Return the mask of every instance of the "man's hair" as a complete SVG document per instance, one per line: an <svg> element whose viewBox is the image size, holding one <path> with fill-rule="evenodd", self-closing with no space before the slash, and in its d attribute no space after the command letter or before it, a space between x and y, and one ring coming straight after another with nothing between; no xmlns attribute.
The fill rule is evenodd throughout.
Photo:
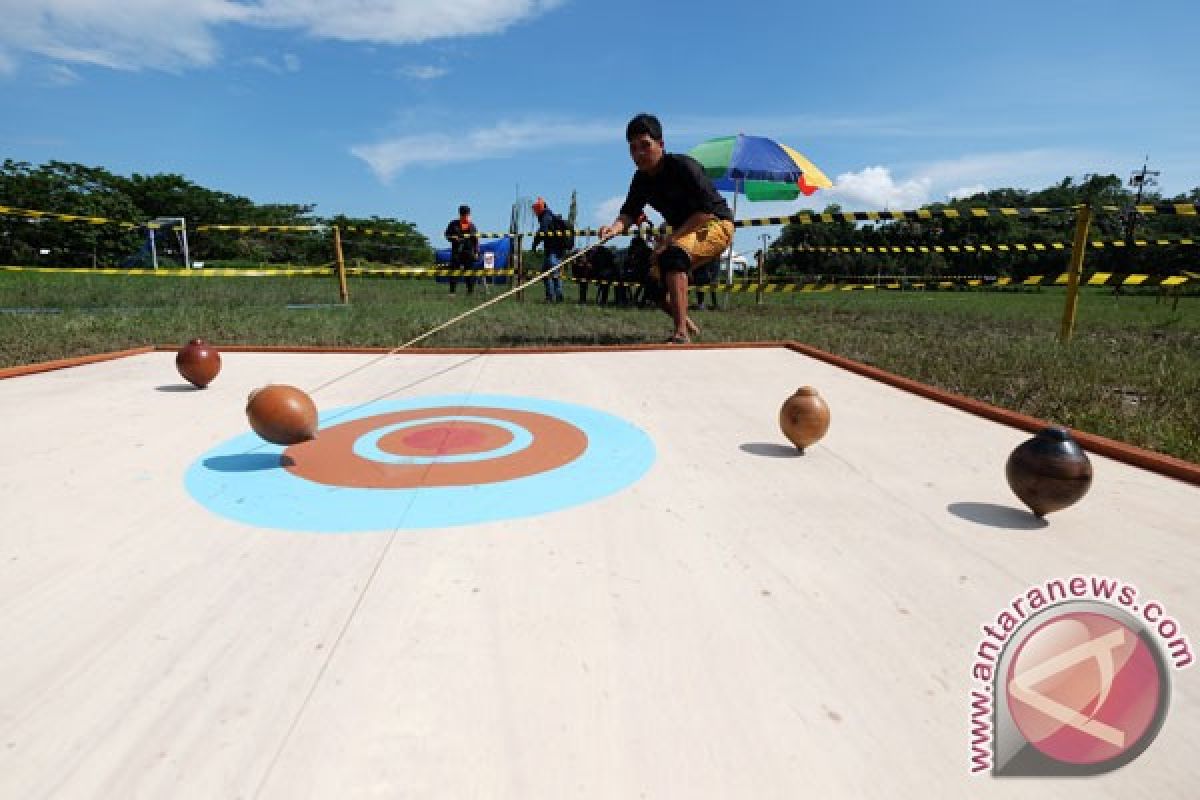
<svg viewBox="0 0 1200 800"><path fill-rule="evenodd" d="M661 141L663 137L661 124L655 116L645 113L641 113L631 119L626 128L626 138L627 142L641 135L645 134L657 141Z"/></svg>
<svg viewBox="0 0 1200 800"><path fill-rule="evenodd" d="M471 213L471 208L467 205L460 205L458 211L459 215L466 215Z"/></svg>

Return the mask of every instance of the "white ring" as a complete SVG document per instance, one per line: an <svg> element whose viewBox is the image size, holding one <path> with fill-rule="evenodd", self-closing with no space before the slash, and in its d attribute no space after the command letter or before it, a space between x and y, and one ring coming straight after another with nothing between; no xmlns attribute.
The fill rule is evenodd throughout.
<svg viewBox="0 0 1200 800"><path fill-rule="evenodd" d="M476 416L440 416L400 422L385 426L362 436L355 441L352 449L354 454L367 460L390 464L414 464L459 463L488 460L509 455L529 447L533 441L533 435L526 429L510 421ZM484 452L428 456L412 456L389 453L377 447L379 440L395 431L413 427L424 426L434 422L470 421L502 428L513 434L513 441L499 448Z"/></svg>

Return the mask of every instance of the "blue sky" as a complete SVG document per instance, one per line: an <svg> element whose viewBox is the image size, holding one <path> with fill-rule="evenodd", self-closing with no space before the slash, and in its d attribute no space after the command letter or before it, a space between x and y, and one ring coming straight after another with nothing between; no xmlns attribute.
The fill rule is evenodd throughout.
<svg viewBox="0 0 1200 800"><path fill-rule="evenodd" d="M1094 171L1128 176L1148 154L1166 195L1200 186L1200 97L1193 68L1200 16L1193 2L886 2L836 3L588 2L581 0L351 0L124 0L0 0L0 156L37 163L55 159L105 167L120 174L176 172L201 185L268 202L313 203L321 215L390 216L411 220L440 247L440 233L460 202L471 203L481 230L503 230L515 195L544 197L565 216L572 190L578 190L580 226L610 222L633 174L622 133L629 116L647 110L663 119L667 149L681 152L708 138L740 131L780 139L804 153L836 182L834 188L794 203L739 203L738 218L783 214L836 202L849 209L911 208L960 193L1002 186L1033 188ZM739 231L738 250L753 248L763 229Z"/></svg>

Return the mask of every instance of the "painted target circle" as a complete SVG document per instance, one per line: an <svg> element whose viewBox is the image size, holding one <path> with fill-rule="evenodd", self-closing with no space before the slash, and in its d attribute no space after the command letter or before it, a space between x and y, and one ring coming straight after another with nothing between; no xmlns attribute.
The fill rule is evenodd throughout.
<svg viewBox="0 0 1200 800"><path fill-rule="evenodd" d="M379 402L322 413L317 439L287 448L266 444L253 432L236 437L203 454L189 469L184 482L194 498L218 514L261 527L327 532L447 527L528 516L575 506L614 493L638 480L655 461L654 445L643 431L618 417L579 405L522 397L466 395Z"/></svg>

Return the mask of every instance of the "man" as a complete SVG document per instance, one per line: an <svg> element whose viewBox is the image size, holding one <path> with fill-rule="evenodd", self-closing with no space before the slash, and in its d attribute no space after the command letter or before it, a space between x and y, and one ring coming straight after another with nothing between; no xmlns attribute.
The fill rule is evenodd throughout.
<svg viewBox="0 0 1200 800"><path fill-rule="evenodd" d="M661 123L651 114L638 114L627 124L626 135L631 157L637 167L624 203L613 223L600 229L601 240L624 233L648 204L660 212L671 231L660 238L654 249L651 275L661 281L664 291L661 307L671 317L674 329L667 343L686 344L699 329L686 313L689 275L696 268L716 259L729 247L734 234L733 216L728 206L696 160L687 155L665 152Z"/></svg>
<svg viewBox="0 0 1200 800"><path fill-rule="evenodd" d="M477 229L470 217L471 211L469 205L459 205L458 218L450 221L443 235L451 244L451 257L449 283L449 294L455 295L458 276L452 273L459 270L474 270L476 261L479 256L479 239ZM468 274L465 278L468 296L474 293L475 277Z"/></svg>
<svg viewBox="0 0 1200 800"><path fill-rule="evenodd" d="M543 251L545 255L543 270L558 266L566 252L567 248L566 236L553 232L556 216L548 206L542 197L538 197L531 206L538 219L538 230L531 246L531 251L536 250L539 244L544 244ZM555 269L543 278L545 293L545 303L564 302L560 270Z"/></svg>

